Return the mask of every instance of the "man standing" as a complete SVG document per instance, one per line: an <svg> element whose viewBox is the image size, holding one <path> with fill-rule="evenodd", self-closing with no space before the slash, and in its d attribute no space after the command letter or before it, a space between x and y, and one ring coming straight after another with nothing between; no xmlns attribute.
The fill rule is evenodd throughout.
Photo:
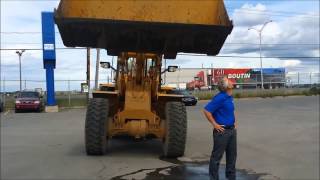
<svg viewBox="0 0 320 180"><path fill-rule="evenodd" d="M236 180L236 173L235 169L237 152L236 133L236 127L237 125L234 112L234 106L232 94L233 85L231 81L225 77L220 80L218 84L218 88L220 92L215 96L212 99L204 108L204 113L209 122L211 123L214 129L213 134L214 144L210 160L209 171L209 175L211 180L219 180L219 175L218 173L220 162L225 151L226 153L226 169L225 176L230 180Z"/></svg>

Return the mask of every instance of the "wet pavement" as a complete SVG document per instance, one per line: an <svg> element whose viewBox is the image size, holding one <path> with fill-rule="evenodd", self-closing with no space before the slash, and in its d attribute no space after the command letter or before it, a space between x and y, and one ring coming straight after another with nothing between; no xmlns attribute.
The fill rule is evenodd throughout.
<svg viewBox="0 0 320 180"><path fill-rule="evenodd" d="M130 173L119 176L112 178L112 180L116 180L135 179L135 175L141 173L146 173L144 180L180 180L200 180L198 179L205 180L209 180L208 170L208 166L209 166L208 162L195 162L193 163L180 163L176 165L167 167L152 169L143 169ZM239 168L236 172L237 180L257 180L269 174L260 174L252 172L245 170L239 170ZM219 174L220 180L226 179L224 174L225 172L225 165L220 165Z"/></svg>

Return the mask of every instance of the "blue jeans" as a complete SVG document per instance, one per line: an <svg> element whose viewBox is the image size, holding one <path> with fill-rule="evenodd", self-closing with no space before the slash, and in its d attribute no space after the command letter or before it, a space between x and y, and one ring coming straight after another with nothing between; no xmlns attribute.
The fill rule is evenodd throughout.
<svg viewBox="0 0 320 180"><path fill-rule="evenodd" d="M237 134L236 129L225 129L224 132L219 132L215 130L213 132L214 145L211 156L210 161L209 168L209 172L210 180L218 180L219 178L219 168L220 162L223 156L224 152L226 152L226 169L225 173L226 177L230 180L235 180L236 178L236 168L235 170L237 151Z"/></svg>

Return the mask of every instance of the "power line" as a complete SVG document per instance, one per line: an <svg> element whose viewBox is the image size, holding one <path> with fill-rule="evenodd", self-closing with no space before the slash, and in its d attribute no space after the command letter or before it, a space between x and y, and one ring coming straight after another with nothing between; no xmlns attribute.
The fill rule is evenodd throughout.
<svg viewBox="0 0 320 180"><path fill-rule="evenodd" d="M38 50L42 51L44 49L40 48L1 48L0 50L3 51L12 51L21 50L36 51L40 51ZM75 48L62 47L60 48L54 48L57 50L67 50L65 49L71 50L86 49L88 48L81 48L83 47Z"/></svg>
<svg viewBox="0 0 320 180"><path fill-rule="evenodd" d="M263 44L260 45L264 45L307 45L305 46L312 45L310 46L315 45L316 45L320 46L319 45L318 43L267 43ZM238 42L240 43L226 43L224 44L233 45L259 45L258 43L244 43Z"/></svg>
<svg viewBox="0 0 320 180"><path fill-rule="evenodd" d="M23 31L24 32L18 31L13 31L11 32L0 32L2 34L42 34L42 32L36 32L38 31L30 32L31 31L27 32ZM55 32L57 34L61 34L59 32Z"/></svg>
<svg viewBox="0 0 320 180"><path fill-rule="evenodd" d="M288 56L266 56L262 58L300 58L298 59L305 58L315 58L319 59L320 57L319 55L319 57L313 56L290 56L292 57ZM219 55L215 56L211 56L213 57L232 58L260 58L260 56L243 56L227 55ZM176 55L189 56L208 56L204 54L193 54L183 53L179 53Z"/></svg>
<svg viewBox="0 0 320 180"><path fill-rule="evenodd" d="M314 56L281 56L266 56L262 58L301 58L314 58L319 59L320 57ZM260 58L257 56L244 56L226 55L220 55L216 56L212 56L212 57L229 58ZM210 57L210 56L203 54L195 54L183 53L179 53L176 55L189 56L206 56ZM88 49L86 48L56 48L56 50L71 49ZM44 49L37 48L39 49L34 48L36 49L25 49L23 50L34 51L38 51L38 50L42 51ZM20 49L0 49L0 50L5 51L11 51L22 50Z"/></svg>
<svg viewBox="0 0 320 180"><path fill-rule="evenodd" d="M26 44L37 45L41 45L41 43L37 43L27 42L1 42L2 45L11 44Z"/></svg>
<svg viewBox="0 0 320 180"><path fill-rule="evenodd" d="M310 47L295 47L294 49L291 47L273 47L261 46L263 47L262 51L295 51L297 50L302 51L315 50L319 50L319 45L318 47L314 47L310 49ZM225 46L220 49L223 51L234 51L238 50L245 49L252 51L255 49L259 48L257 47L249 47L251 48L243 47L233 47ZM41 48L2 48L0 50L7 51L20 50L24 49L25 50L35 51L44 50ZM58 47L57 50L80 50L87 49L82 47L76 48L70 48L62 47Z"/></svg>
<svg viewBox="0 0 320 180"><path fill-rule="evenodd" d="M289 46L293 45L293 46L297 45L302 46L319 46L319 43L265 43L261 45L268 45L272 46L273 45L289 45ZM2 45L9 44L26 44L37 45L41 45L41 43L24 42L1 42ZM257 43L249 43L237 42L231 43L233 42L227 42L223 44L228 45L260 45ZM57 44L60 45L64 45L62 44Z"/></svg>
<svg viewBox="0 0 320 180"><path fill-rule="evenodd" d="M265 58L320 58L320 57L314 56L280 56L270 56L268 57L262 57ZM40 48L28 48L22 49L24 48L19 49L15 48L3 48L5 49L0 49L2 51L14 51L24 49L22 50L35 51L41 51L44 49ZM214 57L222 57L239 58L260 58L257 56L238 56L232 55L234 56L222 55L212 56ZM179 53L176 55L189 56L208 56L204 54L199 54L183 53ZM83 48L79 47L81 48L56 48L56 50L75 50L82 49L86 49L88 48Z"/></svg>
<svg viewBox="0 0 320 180"><path fill-rule="evenodd" d="M283 51L294 52L298 50L300 51L298 52L309 52L310 49L302 48L297 49L296 47L295 49L289 48L279 48L281 49L277 48L264 48L260 51L266 52L267 51ZM242 50L246 48L222 48L222 51L233 51ZM248 49L248 48L245 50L251 51L255 51L259 49L257 46L256 48L252 48Z"/></svg>

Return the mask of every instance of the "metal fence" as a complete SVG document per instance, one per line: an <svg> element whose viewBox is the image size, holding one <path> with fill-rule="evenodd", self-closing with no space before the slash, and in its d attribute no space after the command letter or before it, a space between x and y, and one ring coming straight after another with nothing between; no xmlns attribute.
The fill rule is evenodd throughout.
<svg viewBox="0 0 320 180"><path fill-rule="evenodd" d="M55 95L58 105L64 107L86 106L87 102L87 92L81 92L81 83L86 83L86 80L55 80ZM14 106L14 104L16 92L20 91L20 80L1 80L1 95L0 97L6 109L12 109ZM22 91L39 91L43 98L43 103L46 102L46 80L22 80ZM90 81L91 89L94 88L94 80ZM101 83L109 81L107 80L101 80Z"/></svg>
<svg viewBox="0 0 320 180"><path fill-rule="evenodd" d="M85 106L87 102L86 98L88 93L81 92L81 83L86 83L86 80L55 80L55 86L56 98L59 104L66 107L70 106ZM284 80L279 81L279 77L275 75L271 76L267 79L265 79L264 83L267 84L284 83L284 86L276 87L286 91L292 89L307 89L315 86L319 87L320 73L286 73ZM2 79L0 82L1 87L0 88L1 96L0 96L2 100L7 107L12 108L13 105L15 92L19 91L20 87L20 80L12 79ZM46 80L32 80L22 79L22 90L41 90L45 101L46 89ZM259 84L261 84L260 80L257 76L257 78L252 78L253 80L247 82L243 81L238 81L237 83L238 87L237 88L240 92L244 92L249 91L253 89L258 90L260 89ZM177 81L175 82L166 82L166 84L176 84L176 88L185 88L188 82ZM101 79L98 83L110 83L112 79ZM95 83L93 79L90 82L91 91L93 89ZM252 88L247 88L249 86Z"/></svg>
<svg viewBox="0 0 320 180"><path fill-rule="evenodd" d="M285 87L311 87L316 84L320 84L320 73L287 73L284 75L280 74L274 74L264 75L264 84L284 84ZM55 80L55 91L58 93L67 92L78 93L81 89L81 83L86 83L86 79L74 80ZM0 92L12 92L19 91L20 84L20 80L16 79L2 79L0 82ZM38 80L22 79L22 90L35 90L36 88L40 88L44 91L46 91L46 80ZM242 80L239 77L236 83L241 86L246 85L251 85L254 87L258 87L257 85L261 84L261 80L260 75L251 75L251 78L247 78L247 80ZM190 82L181 81L175 80L177 81L166 81L165 84L186 84ZM98 83L110 83L112 79L100 79ZM95 84L95 80L91 80L90 85L91 89L93 89ZM205 80L206 84L210 85L209 80Z"/></svg>
<svg viewBox="0 0 320 180"><path fill-rule="evenodd" d="M229 75L213 76L208 75L205 80L200 77L195 77L195 79L185 82L173 80L168 81L165 83L174 87L179 88L183 88L187 87L188 89L206 89L214 87L217 83L219 79L225 76L231 79L235 85L235 89L261 89L261 74L233 74ZM319 85L320 73L290 73L284 74L267 74L263 75L263 83L265 89L288 88L310 88Z"/></svg>

